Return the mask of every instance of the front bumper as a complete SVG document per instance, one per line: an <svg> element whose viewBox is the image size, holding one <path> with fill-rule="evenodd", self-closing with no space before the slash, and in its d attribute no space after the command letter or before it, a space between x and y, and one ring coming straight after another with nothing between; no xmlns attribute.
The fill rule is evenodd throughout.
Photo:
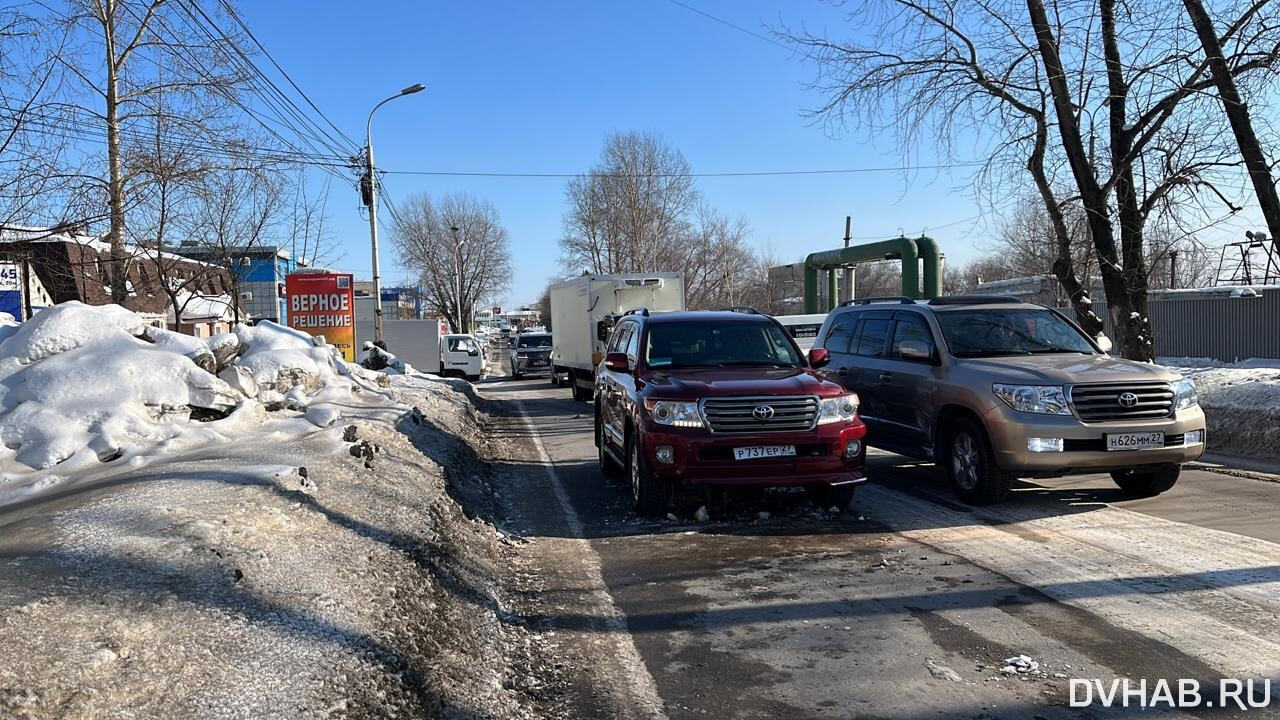
<svg viewBox="0 0 1280 720"><path fill-rule="evenodd" d="M704 429L671 428L649 422L641 436L649 467L657 476L678 482L697 484L737 486L839 486L863 484L868 481L865 471L865 443L866 427L859 420L848 424L834 423L803 432L715 435ZM798 456L742 460L734 460L734 447L794 445ZM654 449L661 445L671 445L674 451L673 462L664 464L657 460ZM853 440L861 442L861 449L855 457L845 458L846 445Z"/></svg>
<svg viewBox="0 0 1280 720"><path fill-rule="evenodd" d="M1053 416L1019 412L1001 404L988 412L984 418L984 424L989 434L998 465L1003 469L1031 476L1053 476L1110 471L1150 465L1180 464L1196 460L1204 453L1207 440L1205 416L1198 406L1180 411L1170 418L1084 423L1074 416ZM1106 451L1105 433L1163 431L1165 436L1166 447L1135 450ZM1063 438L1064 450L1060 452L1031 452L1028 448L1028 438ZM1201 430L1202 442L1185 445L1186 433Z"/></svg>
<svg viewBox="0 0 1280 720"><path fill-rule="evenodd" d="M518 358L514 359L513 361L516 372L523 374L536 374L545 373L549 374L551 371L551 364L548 356L530 357L522 359ZM541 361L539 365L533 363Z"/></svg>

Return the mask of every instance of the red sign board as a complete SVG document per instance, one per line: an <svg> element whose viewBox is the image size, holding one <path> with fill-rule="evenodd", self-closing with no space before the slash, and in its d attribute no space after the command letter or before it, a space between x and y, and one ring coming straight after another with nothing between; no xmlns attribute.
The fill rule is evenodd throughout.
<svg viewBox="0 0 1280 720"><path fill-rule="evenodd" d="M286 276L287 317L289 326L312 335L324 336L328 344L338 347L347 362L356 362L355 337L355 307L352 275L339 273L297 273Z"/></svg>

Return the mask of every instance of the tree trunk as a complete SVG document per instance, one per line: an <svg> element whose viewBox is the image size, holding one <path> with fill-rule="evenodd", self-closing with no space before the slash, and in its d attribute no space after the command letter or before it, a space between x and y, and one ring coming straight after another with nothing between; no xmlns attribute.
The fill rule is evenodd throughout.
<svg viewBox="0 0 1280 720"><path fill-rule="evenodd" d="M102 12L106 58L105 103L107 147L108 155L109 230L107 238L111 256L109 281L112 303L123 304L127 296L126 281L128 260L124 245L125 231L125 206L119 111L118 78L115 38L115 19L116 5L114 0L106 0Z"/></svg>
<svg viewBox="0 0 1280 720"><path fill-rule="evenodd" d="M1151 360L1151 353L1143 347L1143 341L1150 341L1150 333L1136 332L1135 320L1145 320L1145 279L1132 295L1126 280L1126 273L1118 252L1106 194L1098 181L1080 132L1066 72L1060 57L1050 21L1042 0L1027 0L1027 6L1045 70L1059 127L1059 135L1083 204L1097 256L1110 311L1114 320L1118 348L1123 357L1140 360ZM1141 298L1142 310L1134 319L1133 299L1135 295ZM1116 88L1112 87L1112 103L1121 102L1127 89L1121 84L1119 98L1115 97ZM1113 148L1113 158L1131 162ZM1105 9L1110 0L1100 0L1104 10L1104 27L1107 21ZM1109 80L1116 80L1109 71Z"/></svg>
<svg viewBox="0 0 1280 720"><path fill-rule="evenodd" d="M1280 252L1280 201L1270 169L1252 125L1247 106L1242 100L1225 59L1222 47L1212 22L1201 0L1182 0L1200 40L1222 103L1251 179L1263 215L1276 250Z"/></svg>

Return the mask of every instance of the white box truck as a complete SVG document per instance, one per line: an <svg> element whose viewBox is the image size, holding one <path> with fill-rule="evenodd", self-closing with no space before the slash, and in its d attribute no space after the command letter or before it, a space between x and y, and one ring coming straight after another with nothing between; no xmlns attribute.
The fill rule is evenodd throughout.
<svg viewBox="0 0 1280 720"><path fill-rule="evenodd" d="M584 275L552 286L550 292L553 342L552 361L552 384L566 377L576 400L587 400L593 397L596 367L602 359L605 345L615 320L630 309L646 308L650 313L685 310L685 287L682 272L659 272L639 274Z"/></svg>
<svg viewBox="0 0 1280 720"><path fill-rule="evenodd" d="M384 319L384 339L390 352L419 371L445 376L456 375L472 380L478 379L484 372L485 360L478 342L472 335L450 334L446 322L437 319L415 320L394 320ZM371 312L364 323L357 321L357 346L361 350L365 341L371 341L375 331Z"/></svg>

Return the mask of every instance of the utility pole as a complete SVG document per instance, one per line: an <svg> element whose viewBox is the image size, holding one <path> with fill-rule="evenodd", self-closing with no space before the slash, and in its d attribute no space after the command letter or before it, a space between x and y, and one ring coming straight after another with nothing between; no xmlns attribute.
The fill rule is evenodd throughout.
<svg viewBox="0 0 1280 720"><path fill-rule="evenodd" d="M375 168L371 130L374 113L384 104L396 98L424 90L425 86L419 83L405 88L395 95L387 98L375 105L368 117L366 139L366 177L361 190L367 189L367 193L363 193L369 209L369 218L372 260L373 290L375 314L375 342L383 342L383 316L381 304L381 291L377 226L377 178Z"/></svg>
<svg viewBox="0 0 1280 720"><path fill-rule="evenodd" d="M455 249L455 304L458 326L457 332L462 333L467 332L467 325L464 324L463 315L462 280L462 270L461 247L464 241L460 239L459 234L460 227L455 226L450 227L454 239Z"/></svg>
<svg viewBox="0 0 1280 720"><path fill-rule="evenodd" d="M855 267L844 269L843 273L842 284L840 291L840 298L842 301L847 300L852 300L854 296ZM844 240L844 247L850 247L851 238L851 216L846 216Z"/></svg>

